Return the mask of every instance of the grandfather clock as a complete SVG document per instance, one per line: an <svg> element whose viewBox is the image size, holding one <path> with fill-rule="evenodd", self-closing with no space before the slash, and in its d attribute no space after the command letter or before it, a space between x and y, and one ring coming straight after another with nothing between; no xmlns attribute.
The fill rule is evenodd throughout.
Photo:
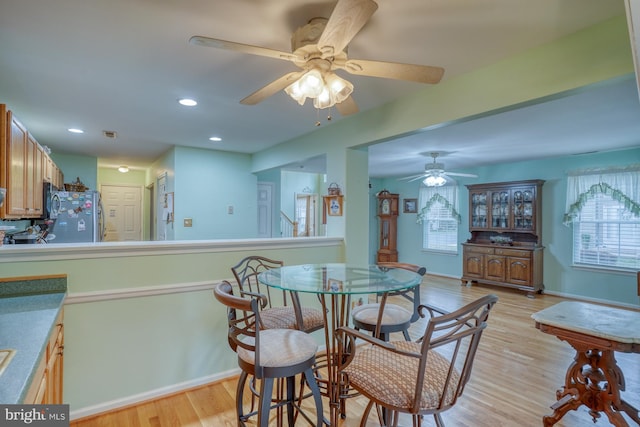
<svg viewBox="0 0 640 427"><path fill-rule="evenodd" d="M397 221L399 201L399 195L390 193L387 190L383 190L377 194L377 206L379 222L379 248L377 254L377 262L398 262L397 241Z"/></svg>

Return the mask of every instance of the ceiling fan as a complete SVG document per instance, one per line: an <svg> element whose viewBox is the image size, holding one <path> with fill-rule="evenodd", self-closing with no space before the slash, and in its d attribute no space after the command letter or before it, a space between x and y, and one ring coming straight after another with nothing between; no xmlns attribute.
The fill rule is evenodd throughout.
<svg viewBox="0 0 640 427"><path fill-rule="evenodd" d="M315 18L310 20L308 24L296 30L291 37L292 53L202 36L192 36L189 41L191 44L229 50L290 61L302 69L284 75L256 91L240 101L244 105L254 105L283 89L288 94L302 105L307 98L313 98L315 108L327 108L335 105L338 111L344 116L358 112L358 108L351 96L353 85L336 74L335 70L344 70L351 74L435 84L441 80L444 69L439 67L367 60L347 59L347 45L364 26L379 6L372 0L339 0L329 18Z"/></svg>
<svg viewBox="0 0 640 427"><path fill-rule="evenodd" d="M437 157L439 156L439 152L431 152L430 155L433 159L433 162L425 164L425 173L399 178L399 180L408 180L408 182L424 179L423 183L427 186L441 186L445 184L449 176L456 176L477 178L477 175L464 173L446 172L443 163L436 162Z"/></svg>

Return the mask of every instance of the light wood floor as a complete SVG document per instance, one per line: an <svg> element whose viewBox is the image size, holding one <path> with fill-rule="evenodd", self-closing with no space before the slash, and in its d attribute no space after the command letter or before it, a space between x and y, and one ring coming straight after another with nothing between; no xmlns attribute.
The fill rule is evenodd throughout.
<svg viewBox="0 0 640 427"><path fill-rule="evenodd" d="M555 401L555 392L563 383L566 369L573 359L574 353L568 344L537 330L531 317L532 313L559 302L563 299L545 294L530 299L520 292L477 285L471 287L461 286L460 281L427 275L423 281L422 301L451 310L488 293L499 295L499 300L492 313L477 354L472 377L463 395L454 408L444 413L443 418L448 427L519 427L542 426L542 416L552 413L548 406ZM72 422L71 427L178 426L236 426L234 415L235 378L233 378L132 407ZM640 409L640 354L617 353L616 357L625 375L626 387L623 398ZM579 427L594 425L586 409L582 407L576 411L569 411L556 427ZM343 427L357 427L366 401L363 397L347 400L348 417L339 424ZM611 426L604 414L595 426ZM418 336L421 326L419 321L412 328L412 336ZM423 424L430 427L436 425L429 415ZM366 426L376 426L372 417ZM636 424L625 416L631 426Z"/></svg>

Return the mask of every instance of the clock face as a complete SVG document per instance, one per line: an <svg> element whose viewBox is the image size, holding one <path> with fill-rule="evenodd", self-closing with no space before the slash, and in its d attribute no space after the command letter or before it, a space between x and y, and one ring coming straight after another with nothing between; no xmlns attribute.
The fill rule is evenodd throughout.
<svg viewBox="0 0 640 427"><path fill-rule="evenodd" d="M381 213L384 214L389 214L390 212L390 203L388 199L384 199L382 202L381 209Z"/></svg>

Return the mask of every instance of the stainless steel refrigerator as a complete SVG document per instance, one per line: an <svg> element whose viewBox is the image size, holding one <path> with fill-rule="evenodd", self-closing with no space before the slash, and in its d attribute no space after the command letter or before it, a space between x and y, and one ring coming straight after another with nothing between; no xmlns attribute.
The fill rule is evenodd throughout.
<svg viewBox="0 0 640 427"><path fill-rule="evenodd" d="M48 243L98 242L102 240L103 232L102 209L99 191L80 192L64 191L51 192L51 207L50 218L55 221L47 238Z"/></svg>

